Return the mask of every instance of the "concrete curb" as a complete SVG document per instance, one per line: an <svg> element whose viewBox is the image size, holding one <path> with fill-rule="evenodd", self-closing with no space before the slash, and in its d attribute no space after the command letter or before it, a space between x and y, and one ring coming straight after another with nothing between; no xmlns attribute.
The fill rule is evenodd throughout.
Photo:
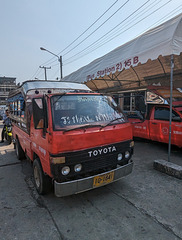
<svg viewBox="0 0 182 240"><path fill-rule="evenodd" d="M167 174L171 176L173 176L179 179L182 179L182 166L180 166L176 164L169 162L165 160L159 159L160 160L155 160L153 164L154 169L158 170L159 171Z"/></svg>

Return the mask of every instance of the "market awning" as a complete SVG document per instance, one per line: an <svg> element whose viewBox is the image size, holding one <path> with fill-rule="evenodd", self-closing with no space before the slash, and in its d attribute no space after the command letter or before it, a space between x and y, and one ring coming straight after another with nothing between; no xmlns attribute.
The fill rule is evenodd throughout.
<svg viewBox="0 0 182 240"><path fill-rule="evenodd" d="M170 95L170 89L167 87L151 86L150 86L147 88L156 94L160 96L164 99L168 101L169 103ZM173 89L172 95L174 100L177 101L178 99L182 101L182 92L177 89Z"/></svg>
<svg viewBox="0 0 182 240"><path fill-rule="evenodd" d="M63 81L78 82L84 83L93 90L105 91L108 90L131 89L139 87L145 87L154 83L163 86L170 86L170 74L171 68L170 55L174 54L173 87L182 87L182 13L172 19L150 30L131 41L117 48L105 55L97 59L69 75L64 78Z"/></svg>

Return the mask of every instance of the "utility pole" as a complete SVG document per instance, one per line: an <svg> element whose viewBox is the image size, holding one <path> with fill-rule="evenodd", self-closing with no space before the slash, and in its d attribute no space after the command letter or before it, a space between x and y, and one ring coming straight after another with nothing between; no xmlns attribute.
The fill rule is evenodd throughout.
<svg viewBox="0 0 182 240"><path fill-rule="evenodd" d="M63 77L63 75L62 64L63 66L62 61L62 56L59 57L58 55L58 60L60 63L60 81Z"/></svg>
<svg viewBox="0 0 182 240"><path fill-rule="evenodd" d="M45 81L47 81L47 75L46 71L47 69L51 69L51 67L46 67L42 66L42 68L40 65L39 67L44 69L45 75Z"/></svg>

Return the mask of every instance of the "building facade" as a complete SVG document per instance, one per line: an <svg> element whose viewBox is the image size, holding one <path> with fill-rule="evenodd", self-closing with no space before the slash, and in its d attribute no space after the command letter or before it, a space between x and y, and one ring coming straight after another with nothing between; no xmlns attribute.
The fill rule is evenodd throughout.
<svg viewBox="0 0 182 240"><path fill-rule="evenodd" d="M6 101L10 91L16 88L17 87L16 84L16 78L6 77L0 77L0 106L5 106L7 102Z"/></svg>

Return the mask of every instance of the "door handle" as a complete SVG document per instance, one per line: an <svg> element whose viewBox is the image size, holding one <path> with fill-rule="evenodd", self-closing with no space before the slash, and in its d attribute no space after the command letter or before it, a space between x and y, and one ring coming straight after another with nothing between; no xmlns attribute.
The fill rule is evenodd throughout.
<svg viewBox="0 0 182 240"><path fill-rule="evenodd" d="M157 125L157 123L152 122L153 125Z"/></svg>

